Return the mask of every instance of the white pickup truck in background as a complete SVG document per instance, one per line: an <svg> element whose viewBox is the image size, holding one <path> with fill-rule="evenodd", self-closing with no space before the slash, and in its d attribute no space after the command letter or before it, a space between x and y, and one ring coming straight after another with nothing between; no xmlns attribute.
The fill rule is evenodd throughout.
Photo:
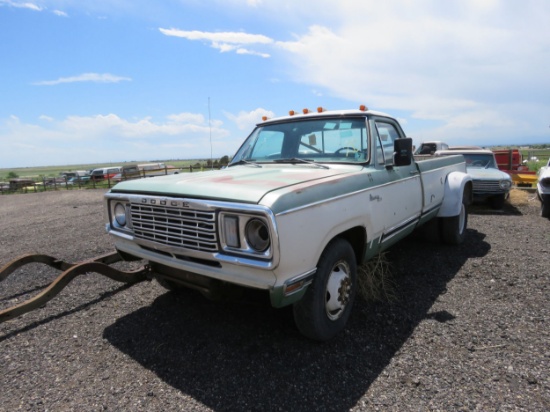
<svg viewBox="0 0 550 412"><path fill-rule="evenodd" d="M537 186L537 194L541 203L541 216L550 219L550 158L546 165L540 169L538 173Z"/></svg>

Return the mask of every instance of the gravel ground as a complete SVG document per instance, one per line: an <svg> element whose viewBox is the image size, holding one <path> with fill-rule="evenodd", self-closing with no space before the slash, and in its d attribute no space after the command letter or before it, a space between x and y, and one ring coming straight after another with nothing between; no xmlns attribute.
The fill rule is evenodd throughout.
<svg viewBox="0 0 550 412"><path fill-rule="evenodd" d="M478 205L471 213L466 243L458 247L441 246L410 238L396 245L389 254L397 300L392 303L369 303L358 300L346 331L323 345L303 339L294 327L290 310L273 310L264 300L252 299L247 302L211 302L194 292L168 293L154 281L127 287L96 274L78 277L60 295L40 309L0 325L0 411L106 411L241 411L360 410L405 411L409 410L550 411L550 303L550 222L539 217L539 201L532 199L521 206L510 206L497 213ZM103 227L102 190L0 196L0 265L23 253L39 252L76 262L112 250L112 244ZM59 273L43 265L32 264L0 282L0 310L27 298Z"/></svg>

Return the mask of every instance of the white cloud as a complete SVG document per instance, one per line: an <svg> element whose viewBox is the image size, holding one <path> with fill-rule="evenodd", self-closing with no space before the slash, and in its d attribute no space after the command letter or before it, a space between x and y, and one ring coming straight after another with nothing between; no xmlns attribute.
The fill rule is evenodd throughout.
<svg viewBox="0 0 550 412"><path fill-rule="evenodd" d="M250 46L257 45L268 45L273 43L273 39L260 34L251 34L243 32L214 32L192 31L187 31L176 29L169 29L159 28L160 32L167 36L178 37L194 41L205 41L210 42L210 46L223 52L227 52L234 51L238 54L244 54L255 55L266 58L271 56L269 54L252 50L249 47L245 48L244 45Z"/></svg>
<svg viewBox="0 0 550 412"><path fill-rule="evenodd" d="M398 8L394 2L377 3L375 8L369 0L359 3L344 0L334 11L334 23L330 25L311 25L308 30L287 41L277 40L274 45L290 63L287 75L296 82L310 85L317 90L327 90L323 94L365 104L375 109L390 111L402 110L410 113L411 118L441 122L439 139L452 135L459 140L459 134L481 137L485 132L484 139L547 135L547 131L534 125L549 121L550 109L547 96L550 91L550 78L544 70L550 65L550 38L547 27L550 16L550 2L534 0L520 4L496 0L453 2L420 1L400 3ZM510 109L513 105L517 110L512 114Z"/></svg>
<svg viewBox="0 0 550 412"><path fill-rule="evenodd" d="M58 16L63 17L68 17L68 14L66 12L59 10L53 10L53 13Z"/></svg>
<svg viewBox="0 0 550 412"><path fill-rule="evenodd" d="M244 130L248 131L252 130L257 123L261 122L263 116L270 118L274 117L274 113L271 111L262 108L258 108L249 112L243 111L240 112L236 115L228 112L224 112L225 116L236 124L239 130Z"/></svg>
<svg viewBox="0 0 550 412"><path fill-rule="evenodd" d="M265 58L269 58L270 56L271 55L267 53L263 53L250 50L242 48L237 48L236 51L237 54L246 54L259 56Z"/></svg>
<svg viewBox="0 0 550 412"><path fill-rule="evenodd" d="M159 121L149 117L134 119L125 119L113 113L104 115L84 116L69 116L61 120L44 115L39 117L40 122L34 123L25 122L13 115L0 122L0 163L5 167L15 167L13 154L25 149L25 162L30 165L45 165L99 162L107 160L128 161L135 159L207 158L210 154L211 141L217 157L233 154L240 142L229 138L230 134L219 119L208 123L200 113L184 113L172 114Z"/></svg>
<svg viewBox="0 0 550 412"><path fill-rule="evenodd" d="M5 5L10 7L19 8L23 8L35 11L41 11L44 9L43 8L34 3L28 2L19 2L8 0L0 0L0 6Z"/></svg>
<svg viewBox="0 0 550 412"><path fill-rule="evenodd" d="M208 124L204 123L203 115L184 113L167 116L168 121L160 122L155 121L150 117L146 117L141 119L131 120L124 119L114 114L89 116L69 116L59 124L59 129L81 135L85 135L89 137L96 136L96 137L114 135L125 138L147 138L153 136L173 136L191 134L197 133L208 134L209 130Z"/></svg>
<svg viewBox="0 0 550 412"><path fill-rule="evenodd" d="M107 73L100 74L98 73L85 73L76 76L61 78L54 80L41 81L33 83L35 85L56 85L64 83L86 82L101 83L118 83L122 81L130 81L133 79L126 77L118 76Z"/></svg>
<svg viewBox="0 0 550 412"><path fill-rule="evenodd" d="M273 40L266 36L262 35L243 33L245 32L212 32L190 31L186 31L175 29L166 29L160 28L159 30L164 34L168 36L172 36L184 38L191 40L206 40L214 42L237 44L268 44L273 42Z"/></svg>

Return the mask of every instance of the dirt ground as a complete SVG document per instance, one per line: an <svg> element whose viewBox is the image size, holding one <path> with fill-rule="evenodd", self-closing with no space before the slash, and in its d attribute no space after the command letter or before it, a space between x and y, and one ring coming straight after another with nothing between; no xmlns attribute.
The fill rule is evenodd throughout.
<svg viewBox="0 0 550 412"><path fill-rule="evenodd" d="M412 237L399 243L388 254L396 298L393 302L357 302L345 332L323 345L306 340L295 329L290 310L273 310L266 301L210 302L194 291L168 292L153 281L129 287L92 273L74 280L62 293L42 308L0 325L0 411L242 411L410 411L545 411L550 410L550 221L539 217L540 204L533 194L516 193L500 212L481 205L472 207L466 243L455 248L431 243ZM41 252L69 261L78 261L113 250L112 244L105 232L101 190L78 191L0 196L0 266L22 253ZM33 296L59 273L43 265L33 264L0 281L0 310Z"/></svg>

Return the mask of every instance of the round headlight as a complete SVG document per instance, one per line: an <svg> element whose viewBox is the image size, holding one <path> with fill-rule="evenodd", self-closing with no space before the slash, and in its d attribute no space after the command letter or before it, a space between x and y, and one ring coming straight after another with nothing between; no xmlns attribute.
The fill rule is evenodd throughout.
<svg viewBox="0 0 550 412"><path fill-rule="evenodd" d="M125 226L126 224L126 211L125 207L122 203L118 203L115 205L114 212L114 217L117 223L121 226Z"/></svg>
<svg viewBox="0 0 550 412"><path fill-rule="evenodd" d="M270 244L269 231L267 226L262 220L256 219L252 219L246 224L245 233L246 239L251 248L258 252L263 252L269 248Z"/></svg>
<svg viewBox="0 0 550 412"><path fill-rule="evenodd" d="M511 182L508 180L501 180L500 183L500 188L506 190L510 188L511 186Z"/></svg>

